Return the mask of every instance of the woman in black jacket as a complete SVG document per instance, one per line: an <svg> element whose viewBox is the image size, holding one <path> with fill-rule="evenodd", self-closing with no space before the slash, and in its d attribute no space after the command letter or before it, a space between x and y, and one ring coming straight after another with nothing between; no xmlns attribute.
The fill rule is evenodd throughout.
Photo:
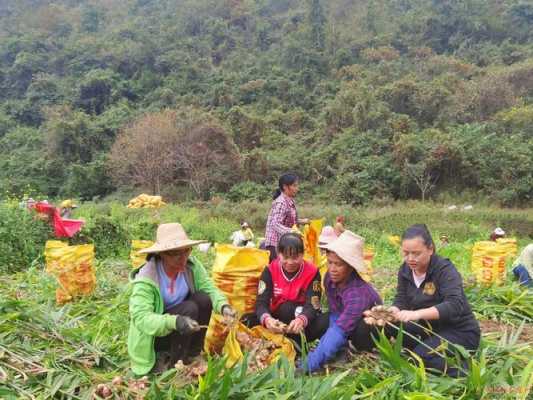
<svg viewBox="0 0 533 400"><path fill-rule="evenodd" d="M448 342L448 355L452 355L453 344L462 346L468 350L477 350L480 340L480 330L479 325L473 314L463 289L461 276L451 261L435 254L435 246L426 225L413 225L407 229L403 235L401 248L404 261L398 273L397 291L393 306L389 308L396 322L403 323L403 330L419 340L404 334L404 347L411 350L421 358L427 368L444 372L451 376L460 375L460 369L448 367L446 360L438 354L446 351L441 344L443 338Z"/></svg>

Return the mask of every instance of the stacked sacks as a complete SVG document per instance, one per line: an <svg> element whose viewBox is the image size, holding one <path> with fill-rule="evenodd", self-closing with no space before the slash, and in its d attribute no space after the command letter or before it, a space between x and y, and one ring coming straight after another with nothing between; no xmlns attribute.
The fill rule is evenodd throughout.
<svg viewBox="0 0 533 400"><path fill-rule="evenodd" d="M472 249L472 256L471 267L478 283L484 285L490 285L494 284L501 285L505 281L506 267L507 260L517 255L517 244L515 239L498 239L498 241L484 241L476 242Z"/></svg>
<svg viewBox="0 0 533 400"><path fill-rule="evenodd" d="M495 241L506 255L507 258L516 258L516 257L518 253L518 246L516 238L500 238Z"/></svg>
<svg viewBox="0 0 533 400"><path fill-rule="evenodd" d="M238 247L230 245L223 245L217 244L215 248L216 254L212 270L212 278L214 283L227 298L232 307L241 315L254 312L259 280L262 271L268 264L269 252L253 248ZM228 328L224 325L222 316L212 314L206 336L204 347L205 351L211 354L215 353L219 354L222 350L228 333Z"/></svg>
<svg viewBox="0 0 533 400"><path fill-rule="evenodd" d="M167 204L163 201L161 196L151 196L146 194L142 194L130 200L126 208L158 208Z"/></svg>
<svg viewBox="0 0 533 400"><path fill-rule="evenodd" d="M132 240L131 244L130 259L131 264L134 269L138 268L146 262L146 254L139 253L139 251L152 246L155 242L148 240Z"/></svg>
<svg viewBox="0 0 533 400"><path fill-rule="evenodd" d="M94 245L84 245L72 246L60 241L47 241L45 247L46 271L54 275L57 279L60 287L56 289L56 300L58 304L63 304L77 297L85 295L89 295L94 291L96 284L96 278L93 266L94 262Z"/></svg>

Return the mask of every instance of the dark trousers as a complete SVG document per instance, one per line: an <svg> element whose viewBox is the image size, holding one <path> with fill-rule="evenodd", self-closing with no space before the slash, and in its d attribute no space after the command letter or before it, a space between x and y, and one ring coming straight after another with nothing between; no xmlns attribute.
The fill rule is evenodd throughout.
<svg viewBox="0 0 533 400"><path fill-rule="evenodd" d="M165 351L170 352L170 362L174 365L178 360L182 360L199 355L202 349L207 329L203 328L201 330L190 335L183 335L175 331L166 336L155 338L155 349L156 353ZM167 310L167 314L187 316L198 322L201 325L208 325L212 311L212 304L208 295L203 292L197 292L190 295L181 303Z"/></svg>
<svg viewBox="0 0 533 400"><path fill-rule="evenodd" d="M307 342L311 342L321 337L326 331L328 327L329 321L327 312L317 315L311 322L310 321L304 331L305 337ZM295 317L295 313L296 309L299 305L292 302L285 302L271 315L275 318L288 325ZM259 325L259 320L255 314L248 314L242 317L242 321L249 327ZM300 344L301 339L300 335L289 334L286 336Z"/></svg>
<svg viewBox="0 0 533 400"><path fill-rule="evenodd" d="M528 271L525 267L524 265L520 264L515 267L514 267L512 271L514 275L519 281L520 285L524 286L533 287L533 281Z"/></svg>
<svg viewBox="0 0 533 400"><path fill-rule="evenodd" d="M466 349L473 351L478 348L480 340L480 330L459 330L451 328L444 328L433 330L435 334L411 323L407 323L403 325L404 334L403 337L403 347L412 351L422 359L426 368L444 372L449 376L456 377L465 375L460 368L453 366L448 366L445 358L436 353L445 354L450 357L454 356L453 343L462 346ZM386 335L396 337L399 331L392 327L388 326L385 330ZM447 348L439 347L442 343L441 337L449 343ZM463 360L462 370L466 370L468 366L466 360ZM423 320L417 323L423 326L429 326ZM419 340L418 341L405 334L405 331ZM372 328L376 334L375 328Z"/></svg>
<svg viewBox="0 0 533 400"><path fill-rule="evenodd" d="M355 328L350 334L348 338L351 343L353 347L360 351L371 351L375 346L373 336L377 337L377 333L376 329L372 326L365 324L361 317Z"/></svg>

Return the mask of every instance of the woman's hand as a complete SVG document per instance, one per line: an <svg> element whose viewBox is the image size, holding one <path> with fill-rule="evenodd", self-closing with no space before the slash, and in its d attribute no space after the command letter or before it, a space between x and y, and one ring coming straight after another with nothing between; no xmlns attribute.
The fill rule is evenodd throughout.
<svg viewBox="0 0 533 400"><path fill-rule="evenodd" d="M298 334L303 331L304 327L304 323L302 319L303 318L296 318L290 322L286 330L288 334L289 333Z"/></svg>
<svg viewBox="0 0 533 400"><path fill-rule="evenodd" d="M222 315L224 319L224 322L226 325L230 325L234 323L237 316L237 312L228 304L225 304L222 308Z"/></svg>
<svg viewBox="0 0 533 400"><path fill-rule="evenodd" d="M270 331L274 333L284 333L287 328L287 325L280 321L272 317L270 317L266 319L265 323L265 327Z"/></svg>
<svg viewBox="0 0 533 400"><path fill-rule="evenodd" d="M399 311L395 316L395 319L400 322L404 322L417 321L421 319L420 317L420 313L417 311L405 310L401 310L403 311Z"/></svg>
<svg viewBox="0 0 533 400"><path fill-rule="evenodd" d="M309 224L310 220L307 218L300 218L299 220L298 218L297 224L302 225Z"/></svg>

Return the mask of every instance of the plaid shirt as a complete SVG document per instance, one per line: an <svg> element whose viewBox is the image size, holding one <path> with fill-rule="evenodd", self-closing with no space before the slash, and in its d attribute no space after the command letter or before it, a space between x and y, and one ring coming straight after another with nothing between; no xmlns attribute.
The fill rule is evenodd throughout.
<svg viewBox="0 0 533 400"><path fill-rule="evenodd" d="M329 312L340 315L335 323L347 334L353 332L364 311L375 305L382 304L381 298L372 285L364 281L358 279L352 274L350 280L346 286L342 288L338 288L330 279L329 273L326 273L324 282L328 300Z"/></svg>
<svg viewBox="0 0 533 400"><path fill-rule="evenodd" d="M277 246L280 238L285 233L290 232L292 227L297 223L297 214L294 200L282 193L273 201L271 209L268 216L265 237L265 246Z"/></svg>

